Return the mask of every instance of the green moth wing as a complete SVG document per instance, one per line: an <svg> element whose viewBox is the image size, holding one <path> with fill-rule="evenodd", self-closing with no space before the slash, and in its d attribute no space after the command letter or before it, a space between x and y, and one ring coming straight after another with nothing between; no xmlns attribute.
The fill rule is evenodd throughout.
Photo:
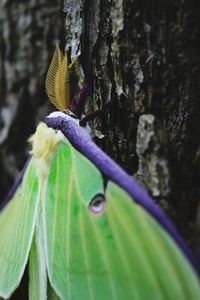
<svg viewBox="0 0 200 300"><path fill-rule="evenodd" d="M53 153L47 184L45 200L45 223L47 263L48 275L53 288L61 299L142 299L147 300L178 299L182 300L190 299L199 300L200 288L198 277L184 255L170 236L157 222L153 217L131 199L129 195L110 180L104 190L104 183L102 175L95 166L69 143L61 142ZM105 193L105 199L104 208L100 214L95 213L89 208L92 200Z"/></svg>
<svg viewBox="0 0 200 300"><path fill-rule="evenodd" d="M36 222L35 231L35 232L32 243L29 256L29 300L43 300L47 299L47 281L46 264L46 260L44 246L44 239L42 217L42 210L40 206L38 210L39 210Z"/></svg>
<svg viewBox="0 0 200 300"><path fill-rule="evenodd" d="M0 297L8 299L19 284L21 279L27 262L33 236L37 209L39 199L38 192L38 180L36 174L34 159L32 159L26 169L22 182L12 198L7 205L0 213Z"/></svg>
<svg viewBox="0 0 200 300"><path fill-rule="evenodd" d="M8 298L19 284L29 255L29 300L59 299L64 300L96 299L171 300L175 299L186 300L198 300L200 295L200 285L195 266L181 247L180 243L166 223L162 214L163 223L159 222L157 211L154 206L151 212L143 203L149 204L146 194L140 195L141 189L112 161L86 136L82 132L74 120L62 114L57 119L67 132L69 139L65 138L58 130L53 130L45 125L41 124L33 141L33 156L26 170L22 182L11 200L0 215L0 268L0 297ZM134 185L133 194L128 191L126 183L127 179L129 186ZM77 144L71 143L69 132ZM119 180L123 181L122 185Z"/></svg>
<svg viewBox="0 0 200 300"><path fill-rule="evenodd" d="M72 148L70 144L61 143L55 151L50 167L50 171L47 183L45 203L45 224L47 255L47 267L51 284L58 295L62 299L76 299L74 292L78 294L80 289L79 299L87 299L88 291L84 286L87 282L87 276L85 276L85 265L81 264L83 254L87 259L87 239L93 238L87 235L84 224L88 219L87 211L88 209L85 203L86 199L91 200L96 194L103 193L103 186L102 177L98 170L81 155ZM90 186L87 183L89 178L93 179ZM80 243L76 243L80 238L83 238ZM81 215L81 210L86 210ZM79 288L77 288L77 282L79 282Z"/></svg>
<svg viewBox="0 0 200 300"><path fill-rule="evenodd" d="M36 235L34 235L30 251L29 258L29 300L35 300L42 299L41 296L44 296L43 299L46 299L46 294L42 293L45 289L44 285L46 285L46 278L41 278L43 273L43 270L41 270L41 266L44 264L40 261L40 255L38 254L38 250L36 238Z"/></svg>
<svg viewBox="0 0 200 300"><path fill-rule="evenodd" d="M109 181L106 191L107 206L106 209L107 217L109 221L109 225L108 229L116 243L116 248L121 258L121 265L124 269L120 271L125 275L124 279L132 281L132 289L133 294L127 295L127 299L137 299L139 294L139 299L198 299L200 294L200 289L199 280L187 260L183 254L169 235L141 206L132 201L128 194L115 184Z"/></svg>

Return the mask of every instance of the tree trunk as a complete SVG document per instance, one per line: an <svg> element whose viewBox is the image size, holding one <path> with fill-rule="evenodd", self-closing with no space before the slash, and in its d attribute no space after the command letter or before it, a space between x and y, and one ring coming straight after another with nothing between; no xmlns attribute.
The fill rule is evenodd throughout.
<svg viewBox="0 0 200 300"><path fill-rule="evenodd" d="M109 110L105 110L100 118L95 118L92 123L97 143L115 160L126 169L128 173L133 174L163 208L169 216L176 224L179 230L196 254L200 257L199 233L200 227L200 211L199 204L200 192L198 178L200 178L200 131L199 127L200 111L199 97L200 93L200 75L199 36L200 32L198 2L189 0L163 1L157 0L147 1L111 1L104 0L100 1L85 1L82 10L83 21L82 26L81 48L82 52L81 57L85 72L92 84L92 90L87 103L87 111L93 111L103 107L107 102L111 101ZM71 1L65 1L66 8ZM67 42L67 48L74 43ZM67 27L67 33L72 28Z"/></svg>
<svg viewBox="0 0 200 300"><path fill-rule="evenodd" d="M198 0L123 0L90 0L64 1L64 13L62 13L63 4L61 0L49 2L44 0L26 1L5 1L1 3L0 18L0 34L1 38L0 59L0 155L0 196L3 197L22 166L27 156L28 149L26 141L29 135L34 132L36 125L52 108L47 102L47 97L44 92L44 79L56 42L65 45L72 58L79 54L86 80L92 85L85 108L86 115L99 109L103 112L91 121L96 143L125 169L139 180L170 217L195 253L200 259L200 244L199 240L200 222L200 208L199 204L200 194L199 182L200 174L200 129L199 125L200 113L200 44L199 40L200 32Z"/></svg>

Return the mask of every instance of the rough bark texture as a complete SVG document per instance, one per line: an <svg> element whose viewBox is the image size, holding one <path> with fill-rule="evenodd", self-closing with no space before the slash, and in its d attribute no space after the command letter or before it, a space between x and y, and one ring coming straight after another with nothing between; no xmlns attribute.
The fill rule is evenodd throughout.
<svg viewBox="0 0 200 300"><path fill-rule="evenodd" d="M200 129L199 125L200 113L199 99L200 95L200 30L198 0L192 0L117 0L90 0L64 1L64 15L62 1L37 0L28 1L2 1L0 13L0 36L1 40L0 57L0 194L2 199L27 156L27 138L34 130L38 121L42 119L51 108L46 103L47 98L44 93L44 77L56 42L65 42L66 49L71 50L71 59L79 54L86 78L91 83L91 91L88 96L85 110L85 114L101 108L110 101L109 108L104 109L100 117L93 119L91 123L97 143L112 157L130 173L135 175L176 224L183 235L198 257L200 257L200 208L199 204L200 194Z"/></svg>
<svg viewBox="0 0 200 300"><path fill-rule="evenodd" d="M97 117L93 122L93 128L96 136L101 138L97 142L101 147L130 173L135 175L139 180L166 211L176 224L183 235L198 256L200 256L199 233L200 216L199 199L200 195L199 182L200 172L199 163L200 159L199 150L200 131L199 127L200 109L199 99L200 93L200 74L199 37L200 31L198 1L184 0L162 1L158 0L146 1L104 1L85 1L82 12L83 17L82 56L82 62L88 61L91 68L89 76L92 83L92 90L87 107L89 111L99 109L107 102L112 101L110 111L106 110L101 119Z"/></svg>

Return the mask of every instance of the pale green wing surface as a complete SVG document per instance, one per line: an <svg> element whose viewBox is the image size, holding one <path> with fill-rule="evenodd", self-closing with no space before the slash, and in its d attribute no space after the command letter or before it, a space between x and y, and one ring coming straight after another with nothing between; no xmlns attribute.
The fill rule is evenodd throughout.
<svg viewBox="0 0 200 300"><path fill-rule="evenodd" d="M4 298L8 298L18 286L22 277L26 265L31 244L34 230L38 198L38 181L35 172L35 166L33 158L29 164L25 172L22 183L18 188L13 197L6 206L0 213L0 296Z"/></svg>
<svg viewBox="0 0 200 300"><path fill-rule="evenodd" d="M37 244L36 237L36 235L34 235L33 241L31 246L29 258L29 300L43 300L47 299L46 282L46 277L45 260L41 261L41 258ZM45 253L43 253L42 258L44 254Z"/></svg>
<svg viewBox="0 0 200 300"><path fill-rule="evenodd" d="M157 221L140 206L133 202L126 192L113 183L109 181L106 191L106 196L107 200L105 212L109 221L107 227L106 231L110 233L115 243L116 254L119 258L119 262L116 269L121 270L123 277L121 286L123 286L123 280L129 282L129 291L124 291L125 299L177 299L184 300L191 299L200 300L200 284L196 274L188 261L169 235L157 222ZM106 253L110 250L105 249Z"/></svg>
<svg viewBox="0 0 200 300"><path fill-rule="evenodd" d="M90 229L93 219L88 213L88 205L91 200L96 194L103 193L103 187L102 176L94 166L68 144L61 143L54 154L51 164L49 177L47 183L47 192L45 202L46 221L47 249L47 266L50 282L57 294L62 299L90 299L90 289L87 287L93 284L92 279L94 274L86 274L88 268L89 273L90 253L93 257L101 251L97 248L95 253L91 252L90 246L95 240L95 234L92 229L92 235ZM95 275L95 281L97 280Z"/></svg>
<svg viewBox="0 0 200 300"><path fill-rule="evenodd" d="M95 166L69 144L61 143L54 153L51 163L45 200L45 220L47 267L51 284L60 298L64 300L68 299L95 300L105 299L166 300L198 300L200 296L200 289L198 280L193 270L182 253L169 236L152 217L139 206L121 189L113 183L108 183L106 190L106 202L101 214L95 214L87 207L94 196L103 193L103 178Z"/></svg>
<svg viewBox="0 0 200 300"><path fill-rule="evenodd" d="M29 300L46 300L47 298L47 284L46 263L44 245L43 229L42 218L42 210L43 209L39 208L38 216L37 216L35 232L32 243L29 258Z"/></svg>

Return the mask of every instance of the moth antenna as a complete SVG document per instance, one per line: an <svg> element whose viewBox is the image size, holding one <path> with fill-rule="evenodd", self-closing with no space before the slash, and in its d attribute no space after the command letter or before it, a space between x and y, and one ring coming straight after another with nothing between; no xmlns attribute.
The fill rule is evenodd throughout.
<svg viewBox="0 0 200 300"><path fill-rule="evenodd" d="M57 103L56 103L59 108L59 110L63 111L67 109L69 105L70 99L70 88L69 75L69 71L68 64L67 55L65 54L60 66L56 74L55 83L55 94Z"/></svg>
<svg viewBox="0 0 200 300"><path fill-rule="evenodd" d="M45 82L45 86L46 92L51 102L58 110L63 111L67 109L69 105L70 100L69 71L67 56L66 53L64 56L63 54L58 45L57 44L54 54L49 68L47 74Z"/></svg>

